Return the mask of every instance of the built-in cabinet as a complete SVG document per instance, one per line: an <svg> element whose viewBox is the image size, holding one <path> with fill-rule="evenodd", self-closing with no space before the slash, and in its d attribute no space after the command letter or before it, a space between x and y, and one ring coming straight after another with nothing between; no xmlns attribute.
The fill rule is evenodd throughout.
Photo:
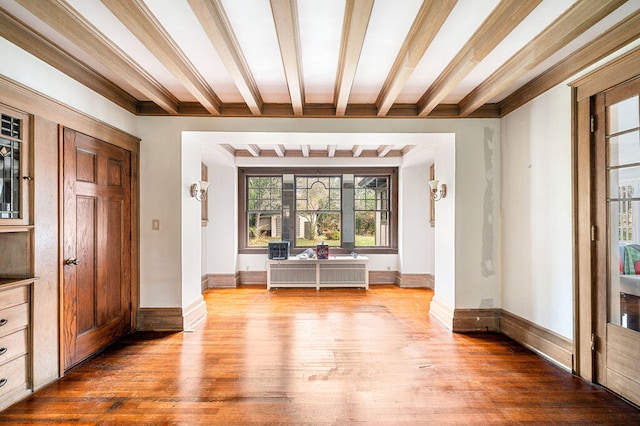
<svg viewBox="0 0 640 426"><path fill-rule="evenodd" d="M0 279L0 410L28 394L32 390L31 371L31 311L32 289L33 279L22 280Z"/></svg>
<svg viewBox="0 0 640 426"><path fill-rule="evenodd" d="M30 146L31 144L29 115L0 105L0 112L2 121L0 132L0 324L0 410L28 394L33 389L32 372L32 346L33 290L36 279L33 275L33 254L34 228L30 222L31 200Z"/></svg>

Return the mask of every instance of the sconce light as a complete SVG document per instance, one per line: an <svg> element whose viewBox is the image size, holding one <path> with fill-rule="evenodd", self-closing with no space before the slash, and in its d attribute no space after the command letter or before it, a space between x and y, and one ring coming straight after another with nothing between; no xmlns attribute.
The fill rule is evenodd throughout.
<svg viewBox="0 0 640 426"><path fill-rule="evenodd" d="M206 193L210 183L206 181L200 181L199 183L195 183L191 185L190 190L190 195L200 202L204 199L206 198Z"/></svg>
<svg viewBox="0 0 640 426"><path fill-rule="evenodd" d="M432 180L428 182L430 187L431 193L431 199L435 201L437 201L441 199L446 197L446 185L439 182L439 180Z"/></svg>

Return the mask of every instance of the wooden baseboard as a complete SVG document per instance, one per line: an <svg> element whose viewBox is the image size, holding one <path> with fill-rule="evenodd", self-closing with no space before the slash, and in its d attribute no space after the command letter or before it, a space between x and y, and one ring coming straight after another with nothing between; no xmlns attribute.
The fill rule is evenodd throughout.
<svg viewBox="0 0 640 426"><path fill-rule="evenodd" d="M433 275L429 274L405 274L398 272L396 279L396 283L399 287L404 288L429 288L433 289L433 281L434 283Z"/></svg>
<svg viewBox="0 0 640 426"><path fill-rule="evenodd" d="M369 271L369 285L374 285L378 284L385 285L392 284L396 284L397 271Z"/></svg>
<svg viewBox="0 0 640 426"><path fill-rule="evenodd" d="M573 366L573 344L571 340L566 338L516 315L504 310L500 310L500 332L517 342L568 370L572 372Z"/></svg>
<svg viewBox="0 0 640 426"><path fill-rule="evenodd" d="M242 285L262 285L266 286L267 282L267 271L239 271L239 283Z"/></svg>
<svg viewBox="0 0 640 426"><path fill-rule="evenodd" d="M207 289L209 285L208 280L208 274L205 274L201 276L201 292L203 292Z"/></svg>
<svg viewBox="0 0 640 426"><path fill-rule="evenodd" d="M182 308L166 308L168 307L148 308L142 307L138 309L137 316L137 331L182 331L183 327L183 323Z"/></svg>
<svg viewBox="0 0 640 426"><path fill-rule="evenodd" d="M500 309L455 309L453 316L453 331L459 333L483 331L484 332L500 332Z"/></svg>
<svg viewBox="0 0 640 426"><path fill-rule="evenodd" d="M137 331L179 331L192 330L199 321L206 317L206 304L204 299L200 298L186 308L169 308L165 307L147 308L142 307L138 309L137 318Z"/></svg>
<svg viewBox="0 0 640 426"><path fill-rule="evenodd" d="M239 273L232 273L228 274L207 274L207 288L236 288L239 276Z"/></svg>
<svg viewBox="0 0 640 426"><path fill-rule="evenodd" d="M448 306L444 304L434 295L430 303L429 311L430 315L436 319L444 325L451 331L453 327L453 317L454 311Z"/></svg>

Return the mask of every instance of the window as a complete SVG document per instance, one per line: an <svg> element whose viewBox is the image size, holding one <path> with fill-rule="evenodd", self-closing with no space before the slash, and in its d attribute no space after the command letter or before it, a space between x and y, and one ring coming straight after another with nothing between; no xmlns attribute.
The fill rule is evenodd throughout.
<svg viewBox="0 0 640 426"><path fill-rule="evenodd" d="M255 247L267 247L269 241L280 241L282 238L282 178L276 176L272 177L266 176L247 177L248 245Z"/></svg>
<svg viewBox="0 0 640 426"><path fill-rule="evenodd" d="M368 247L389 246L389 179L386 177L356 177L354 189L355 197L355 247Z"/></svg>
<svg viewBox="0 0 640 426"><path fill-rule="evenodd" d="M296 206L296 247L315 246L323 241L327 244L333 246L341 246L340 236L341 222L341 177L337 176L303 177L296 176L295 180Z"/></svg>
<svg viewBox="0 0 640 426"><path fill-rule="evenodd" d="M397 168L288 169L253 168L239 170L239 252L244 253L264 252L270 241L290 241L293 253L324 242L332 247L331 252L336 254L356 252L397 253Z"/></svg>

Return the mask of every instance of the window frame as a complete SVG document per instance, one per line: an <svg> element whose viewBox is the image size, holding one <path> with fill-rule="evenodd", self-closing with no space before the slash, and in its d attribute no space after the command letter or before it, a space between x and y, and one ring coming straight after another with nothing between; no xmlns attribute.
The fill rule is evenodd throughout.
<svg viewBox="0 0 640 426"><path fill-rule="evenodd" d="M238 254L267 254L268 247L253 247L248 245L247 178L259 176L279 176L288 175L312 177L319 176L337 176L352 175L360 177L367 176L389 177L389 245L382 247L355 247L351 248L337 247L331 247L331 254L349 254L353 252L360 254L398 254L398 167L315 167L305 168L241 167L238 171ZM309 247L295 247L295 241L290 251L293 256ZM294 218L297 213L294 205L290 213ZM342 191L341 196L341 206L344 205L344 195ZM341 208L340 215L344 217L345 211ZM341 235L341 245L344 239Z"/></svg>

